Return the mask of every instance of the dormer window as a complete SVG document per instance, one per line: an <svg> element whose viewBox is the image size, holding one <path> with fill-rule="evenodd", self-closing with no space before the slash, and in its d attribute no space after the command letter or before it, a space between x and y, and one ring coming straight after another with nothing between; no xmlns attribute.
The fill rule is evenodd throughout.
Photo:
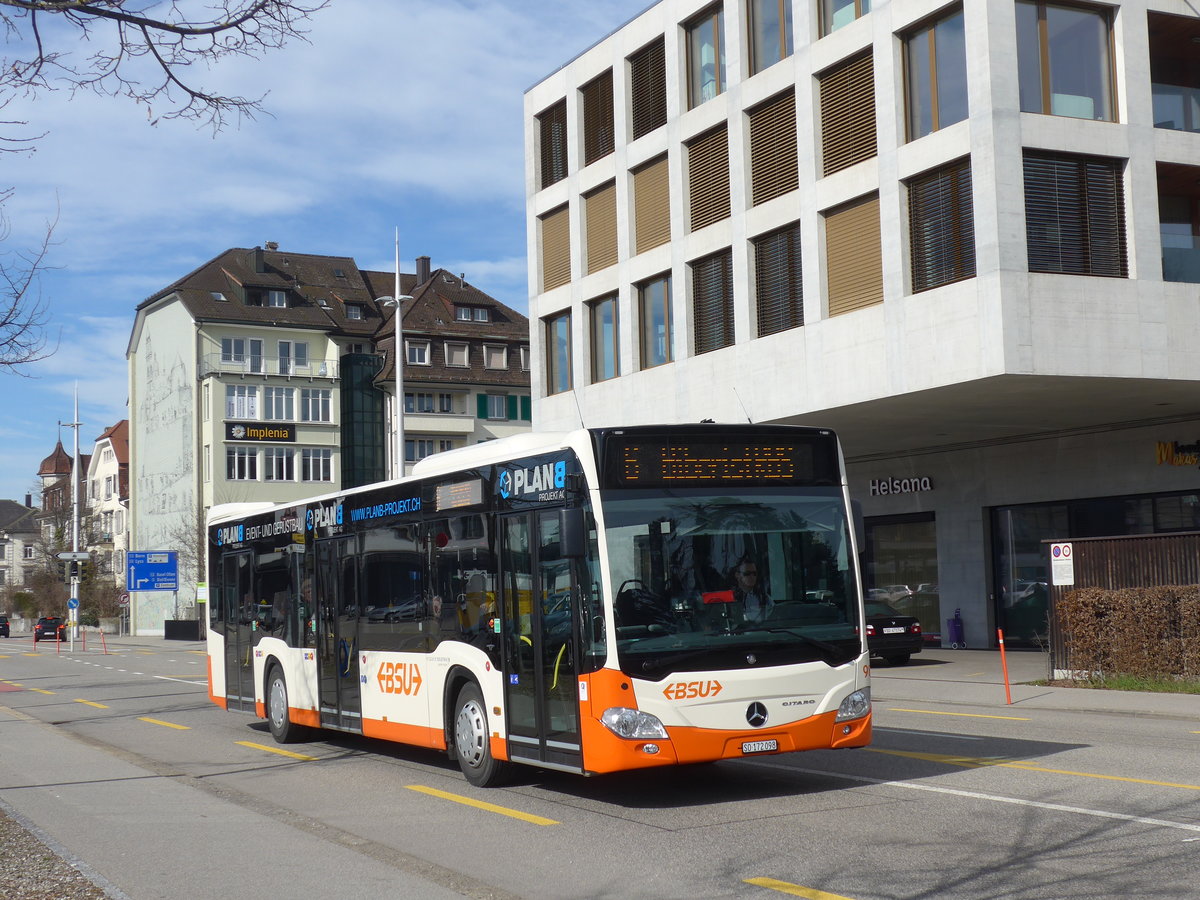
<svg viewBox="0 0 1200 900"><path fill-rule="evenodd" d="M210 295L213 300L219 302L228 302L227 299L223 293L218 291L211 291Z"/></svg>
<svg viewBox="0 0 1200 900"><path fill-rule="evenodd" d="M278 290L267 291L266 305L269 307L274 307L287 308L287 301L286 292Z"/></svg>
<svg viewBox="0 0 1200 900"><path fill-rule="evenodd" d="M470 307L458 306L455 311L456 313L456 320L461 321L470 322L472 319L472 310Z"/></svg>
<svg viewBox="0 0 1200 900"><path fill-rule="evenodd" d="M346 316L348 320L362 320L364 316L362 307L354 304L346 305Z"/></svg>
<svg viewBox="0 0 1200 900"><path fill-rule="evenodd" d="M477 322L488 322L490 319L489 310L486 308L474 308L474 320Z"/></svg>

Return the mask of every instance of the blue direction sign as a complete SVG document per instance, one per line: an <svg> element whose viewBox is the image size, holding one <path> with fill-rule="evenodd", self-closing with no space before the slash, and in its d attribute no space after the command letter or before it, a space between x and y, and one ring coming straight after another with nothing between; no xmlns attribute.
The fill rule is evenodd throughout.
<svg viewBox="0 0 1200 900"><path fill-rule="evenodd" d="M79 599L74 597L73 597L68 600L68 608L73 610L79 608Z"/></svg>
<svg viewBox="0 0 1200 900"><path fill-rule="evenodd" d="M177 563L177 551L129 551L126 556L127 568L127 591L174 591L178 589Z"/></svg>

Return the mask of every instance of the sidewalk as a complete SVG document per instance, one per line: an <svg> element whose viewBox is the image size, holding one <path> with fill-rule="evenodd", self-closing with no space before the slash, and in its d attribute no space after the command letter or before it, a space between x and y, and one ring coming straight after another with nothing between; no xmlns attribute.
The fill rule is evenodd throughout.
<svg viewBox="0 0 1200 900"><path fill-rule="evenodd" d="M1012 706L1007 705L1001 653L997 650L957 650L923 649L904 667L872 666L872 700L887 702L932 702L1003 708L1049 709L1127 715L1149 715L1200 720L1200 695L1167 693L1116 691L1068 687L1055 687L1031 683L1048 680L1048 654L1039 651L1009 650L1006 655Z"/></svg>

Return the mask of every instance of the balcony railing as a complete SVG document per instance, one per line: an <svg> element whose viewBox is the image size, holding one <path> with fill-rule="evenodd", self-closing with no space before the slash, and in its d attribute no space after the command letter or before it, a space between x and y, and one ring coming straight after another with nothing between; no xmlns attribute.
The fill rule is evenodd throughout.
<svg viewBox="0 0 1200 900"><path fill-rule="evenodd" d="M233 374L263 376L286 376L336 379L338 375L338 365L337 361L321 360L311 360L299 365L294 358L286 357L251 356L247 355L240 358L227 358L219 353L202 355L199 365L199 378L214 374Z"/></svg>

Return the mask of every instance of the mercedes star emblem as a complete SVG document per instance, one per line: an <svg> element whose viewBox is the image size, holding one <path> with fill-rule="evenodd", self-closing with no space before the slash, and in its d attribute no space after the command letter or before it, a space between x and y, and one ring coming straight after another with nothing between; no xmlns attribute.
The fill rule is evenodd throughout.
<svg viewBox="0 0 1200 900"><path fill-rule="evenodd" d="M766 724L768 717L766 706L760 702L754 702L748 707L746 715L747 722L753 727L758 728Z"/></svg>

